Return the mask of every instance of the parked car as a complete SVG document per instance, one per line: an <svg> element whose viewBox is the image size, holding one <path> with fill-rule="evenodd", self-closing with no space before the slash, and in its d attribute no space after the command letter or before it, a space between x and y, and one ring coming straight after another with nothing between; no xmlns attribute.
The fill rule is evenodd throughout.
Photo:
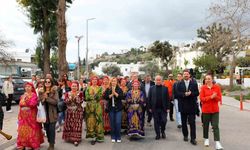
<svg viewBox="0 0 250 150"><path fill-rule="evenodd" d="M18 104L20 100L20 96L24 94L25 90L24 87L25 81L19 77L13 77L13 81L12 79L14 87L13 101ZM6 103L6 98L4 94L2 92L2 87L3 83L6 79L6 77L2 78L0 76L0 91L1 89L0 99L3 105L7 104Z"/></svg>

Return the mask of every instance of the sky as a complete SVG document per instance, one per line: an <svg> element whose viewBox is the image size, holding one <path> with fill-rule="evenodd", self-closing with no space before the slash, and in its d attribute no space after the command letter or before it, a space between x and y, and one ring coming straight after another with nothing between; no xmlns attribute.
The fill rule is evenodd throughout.
<svg viewBox="0 0 250 150"><path fill-rule="evenodd" d="M128 50L133 47L138 48L142 45L146 47L151 44L156 40L166 40L173 44L178 45L184 43L188 43L196 39L196 30L201 27L205 27L209 24L207 18L209 15L208 9L212 0L75 0L66 13L67 27L67 36L68 40L66 53L68 62L76 62L78 53L77 40L74 36L79 36L83 35L83 37L80 41L80 56L82 60L86 55L86 20L89 18L97 18L88 22L88 38L89 56L92 57L105 52L112 53L120 53L124 50ZM25 55L25 49L31 49L30 54L33 53L37 42L37 35L33 34L33 29L28 25L29 21L16 2L16 0L0 0L1 4L0 9L0 32L4 37L6 39L13 41L15 44L7 51L14 51L19 54Z"/></svg>

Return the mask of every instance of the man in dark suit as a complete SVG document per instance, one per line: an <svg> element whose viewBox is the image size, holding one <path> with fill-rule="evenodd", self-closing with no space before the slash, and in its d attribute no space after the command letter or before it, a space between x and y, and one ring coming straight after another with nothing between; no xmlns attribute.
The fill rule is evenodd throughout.
<svg viewBox="0 0 250 150"><path fill-rule="evenodd" d="M191 144L196 145L197 145L196 138L196 130L195 119L197 108L197 97L199 94L199 92L197 82L195 82L190 78L190 74L188 70L185 70L183 73L183 77L184 79L179 82L177 89L178 103L180 113L181 112L182 132L184 137L184 141L188 141L188 135L187 120L189 124L191 132L191 141L190 139Z"/></svg>
<svg viewBox="0 0 250 150"><path fill-rule="evenodd" d="M164 140L166 137L165 131L167 120L167 115L169 111L169 100L168 89L164 86L162 84L163 81L161 76L157 75L155 78L155 84L157 85L152 86L149 91L149 108L150 112L152 112L154 119L154 127L156 134L156 138L154 139L159 140L160 138L160 131Z"/></svg>
<svg viewBox="0 0 250 150"><path fill-rule="evenodd" d="M146 103L146 110L148 118L147 119L147 125L150 126L151 126L152 114L149 110L149 100L148 95L149 97L149 91L150 87L151 87L156 84L151 80L151 76L148 74L147 76L146 74L145 80L142 82L145 93Z"/></svg>

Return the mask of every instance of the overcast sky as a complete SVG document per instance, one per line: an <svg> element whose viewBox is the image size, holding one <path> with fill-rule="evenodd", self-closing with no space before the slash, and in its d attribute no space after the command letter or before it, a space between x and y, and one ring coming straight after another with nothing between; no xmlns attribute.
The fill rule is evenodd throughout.
<svg viewBox="0 0 250 150"><path fill-rule="evenodd" d="M184 42L189 42L196 38L196 31L199 27L208 25L207 21L208 11L211 1L212 0L75 0L66 13L68 26L67 31L68 38L67 51L67 60L74 63L77 59L77 41L75 37L77 35L83 35L84 37L80 43L80 54L81 58L85 57L86 49L86 19L95 17L97 19L89 21L89 55L93 56L104 53L106 51L110 53L114 52L119 53L123 50L127 50L133 47L147 46L157 40L167 40L174 44L180 44ZM0 9L0 32L7 39L11 40L16 44L10 49L23 53L27 48L32 49L36 48L37 36L33 34L33 29L28 26L28 20L18 6L15 0L0 0L1 4Z"/></svg>

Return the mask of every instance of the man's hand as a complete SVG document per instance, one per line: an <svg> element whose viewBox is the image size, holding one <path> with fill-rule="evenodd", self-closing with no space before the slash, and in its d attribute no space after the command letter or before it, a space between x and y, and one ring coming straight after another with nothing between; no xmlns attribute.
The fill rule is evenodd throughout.
<svg viewBox="0 0 250 150"><path fill-rule="evenodd" d="M165 111L168 113L171 111L168 109Z"/></svg>

